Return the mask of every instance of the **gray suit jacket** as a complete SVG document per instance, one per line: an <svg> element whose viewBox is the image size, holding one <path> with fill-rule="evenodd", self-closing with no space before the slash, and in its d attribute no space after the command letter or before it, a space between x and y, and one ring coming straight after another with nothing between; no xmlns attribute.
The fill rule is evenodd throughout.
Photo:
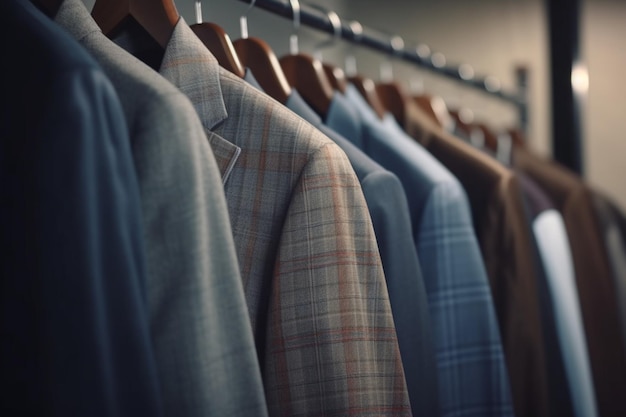
<svg viewBox="0 0 626 417"><path fill-rule="evenodd" d="M105 37L80 0L65 0L56 17L56 21L68 30L100 63L119 94L129 127L134 162L139 180L147 256L147 291L151 321L151 332L166 415L195 416L266 415L266 410L259 368L241 282L224 194L217 165L197 115L188 99L155 72Z"/></svg>
<svg viewBox="0 0 626 417"><path fill-rule="evenodd" d="M344 152L308 123L219 66L215 59L181 18L166 48L160 72L190 97L202 119L224 178L226 195L247 299L262 367L270 415L309 416L360 414L369 415L408 416L411 412L385 280L372 224L359 182Z"/></svg>

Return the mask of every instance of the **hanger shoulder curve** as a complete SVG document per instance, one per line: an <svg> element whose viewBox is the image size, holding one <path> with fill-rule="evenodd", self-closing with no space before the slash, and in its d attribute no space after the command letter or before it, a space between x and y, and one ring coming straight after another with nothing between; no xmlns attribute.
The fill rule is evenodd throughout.
<svg viewBox="0 0 626 417"><path fill-rule="evenodd" d="M344 71L340 68L329 64L323 63L322 65L325 73L333 88L334 89L342 93L345 93L347 86L347 79Z"/></svg>
<svg viewBox="0 0 626 417"><path fill-rule="evenodd" d="M242 65L250 69L265 92L278 101L284 104L291 93L291 88L275 54L266 42L258 38L250 37L235 40L233 44L236 52Z"/></svg>
<svg viewBox="0 0 626 417"><path fill-rule="evenodd" d="M295 88L316 112L322 116L326 115L333 97L333 89L325 73L321 62L306 54L301 54L293 55L289 54L280 58L280 64L285 74L290 85Z"/></svg>
<svg viewBox="0 0 626 417"><path fill-rule="evenodd" d="M349 82L354 85L376 114L381 120L384 117L386 110L382 103L380 98L377 93L375 83L371 79L363 77L359 75L355 75L348 78Z"/></svg>
<svg viewBox="0 0 626 417"><path fill-rule="evenodd" d="M167 44L176 25L180 17L173 0L96 0L91 13L94 19L102 30L105 35L109 34L117 28L127 17L133 17L164 49Z"/></svg>
<svg viewBox="0 0 626 417"><path fill-rule="evenodd" d="M422 110L426 112L437 125L447 131L451 131L453 129L455 122L453 116L451 115L447 105L441 96L425 94L419 94L412 97L414 101Z"/></svg>
<svg viewBox="0 0 626 417"><path fill-rule="evenodd" d="M245 71L238 57L237 53L229 36L219 25L209 22L194 24L190 26L194 33L213 54L216 58L221 66L242 79L245 75Z"/></svg>
<svg viewBox="0 0 626 417"><path fill-rule="evenodd" d="M412 97L416 104L436 123L440 126L442 126L441 120L439 118L433 106L433 99L430 95L424 94L416 95Z"/></svg>
<svg viewBox="0 0 626 417"><path fill-rule="evenodd" d="M405 104L406 96L399 85L395 82L390 82L386 83L380 83L376 85L376 90L384 106L396 119L401 126L406 127Z"/></svg>
<svg viewBox="0 0 626 417"><path fill-rule="evenodd" d="M48 17L53 18L55 17L60 7L64 0L33 0L33 3L40 7Z"/></svg>
<svg viewBox="0 0 626 417"><path fill-rule="evenodd" d="M482 123L476 123L474 126L481 131L485 142L485 146L492 151L496 152L498 147L498 142L497 135L487 124L480 122Z"/></svg>

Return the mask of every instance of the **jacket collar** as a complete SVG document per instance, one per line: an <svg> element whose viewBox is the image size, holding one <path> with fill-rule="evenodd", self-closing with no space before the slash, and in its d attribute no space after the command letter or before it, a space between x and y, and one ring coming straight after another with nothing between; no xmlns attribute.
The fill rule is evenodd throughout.
<svg viewBox="0 0 626 417"><path fill-rule="evenodd" d="M166 47L159 73L173 84L189 98L196 110L205 129L219 168L221 172L224 185L241 151L239 147L211 131L222 122L227 119L228 115L222 93L220 78L220 68L217 60L210 52L181 17L178 22Z"/></svg>
<svg viewBox="0 0 626 417"><path fill-rule="evenodd" d="M210 130L228 117L222 94L219 72L219 65L217 60L210 52L181 17L178 22L166 47L159 73L181 90L192 102L205 128Z"/></svg>
<svg viewBox="0 0 626 417"><path fill-rule="evenodd" d="M64 0L59 8L53 20L56 22L70 33L76 40L81 41L86 37L95 32L102 34L101 30L95 21L91 16L85 4L80 0Z"/></svg>

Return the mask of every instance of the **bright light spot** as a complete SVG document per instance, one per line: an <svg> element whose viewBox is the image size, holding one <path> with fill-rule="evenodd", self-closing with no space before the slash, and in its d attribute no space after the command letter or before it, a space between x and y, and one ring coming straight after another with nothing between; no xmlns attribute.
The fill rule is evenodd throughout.
<svg viewBox="0 0 626 417"><path fill-rule="evenodd" d="M391 45L394 52L398 52L404 48L404 41L401 37L397 36L394 36L391 40Z"/></svg>
<svg viewBox="0 0 626 417"><path fill-rule="evenodd" d="M369 79L365 79L363 83L364 89L367 91L372 91L375 89L375 85L373 81L372 80L368 78Z"/></svg>
<svg viewBox="0 0 626 417"><path fill-rule="evenodd" d="M423 94L425 90L424 87L424 80L420 78L419 79L413 78L412 77L409 81L409 88L411 93L414 94Z"/></svg>
<svg viewBox="0 0 626 417"><path fill-rule="evenodd" d="M424 44L421 44L417 46L416 51L417 55L422 59L425 59L430 55L431 51L429 47L428 46Z"/></svg>
<svg viewBox="0 0 626 417"><path fill-rule="evenodd" d="M442 53L438 52L437 52L432 55L431 60L433 65L438 68L444 67L446 63L446 59L445 57Z"/></svg>
<svg viewBox="0 0 626 417"><path fill-rule="evenodd" d="M471 124L474 120L474 115L473 111L468 108L464 108L459 111L459 118L463 123L467 124Z"/></svg>
<svg viewBox="0 0 626 417"><path fill-rule="evenodd" d="M351 77L357 75L357 62L355 57L351 55L347 55L345 59L345 72L347 76Z"/></svg>
<svg viewBox="0 0 626 417"><path fill-rule="evenodd" d="M573 66L571 74L571 81L572 87L576 93L584 95L588 92L589 86L589 74L586 66L582 63L578 63Z"/></svg>
<svg viewBox="0 0 626 417"><path fill-rule="evenodd" d="M434 96L431 102L433 110L446 131L452 131L454 125L454 121L448 110L447 106L444 100L441 96Z"/></svg>
<svg viewBox="0 0 626 417"><path fill-rule="evenodd" d="M487 76L485 80L485 86L489 92L496 92L500 90L501 88L501 84L498 78L497 78L493 76Z"/></svg>
<svg viewBox="0 0 626 417"><path fill-rule="evenodd" d="M469 80L473 78L475 73L473 68L470 65L466 64L462 64L459 68L459 74L461 78L465 80Z"/></svg>
<svg viewBox="0 0 626 417"><path fill-rule="evenodd" d="M382 61L380 65L380 79L381 81L386 83L388 82L392 82L394 78L393 73L393 69L392 65L390 61Z"/></svg>
<svg viewBox="0 0 626 417"><path fill-rule="evenodd" d="M360 38L363 32L363 28L361 24L357 21L350 21L349 25L353 34L355 38Z"/></svg>

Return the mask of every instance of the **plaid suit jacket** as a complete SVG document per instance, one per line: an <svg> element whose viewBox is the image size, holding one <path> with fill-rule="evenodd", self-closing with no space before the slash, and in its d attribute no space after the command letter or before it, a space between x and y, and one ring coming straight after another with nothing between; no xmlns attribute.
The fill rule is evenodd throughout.
<svg viewBox="0 0 626 417"><path fill-rule="evenodd" d="M257 343L270 413L275 416L336 415L411 415L409 401L381 262L371 221L359 182L344 153L328 138L278 103L220 67L214 58L181 18L166 48L160 72L190 98L202 120L223 176L227 201L249 310Z"/></svg>
<svg viewBox="0 0 626 417"><path fill-rule="evenodd" d="M323 124L320 117L304 100L297 91L293 91L285 103L286 107L305 119L340 146L350 161L359 180L368 206L377 240L386 280L412 411L413 415L440 415L437 373L430 315L424 282L413 240L408 202L400 180L392 173L376 163L345 137ZM336 121L345 131L360 134L360 120L356 121L356 129L350 129L350 115L343 111L348 104L336 100L342 97L336 92L326 115L326 123L330 123L336 116L341 119Z"/></svg>

